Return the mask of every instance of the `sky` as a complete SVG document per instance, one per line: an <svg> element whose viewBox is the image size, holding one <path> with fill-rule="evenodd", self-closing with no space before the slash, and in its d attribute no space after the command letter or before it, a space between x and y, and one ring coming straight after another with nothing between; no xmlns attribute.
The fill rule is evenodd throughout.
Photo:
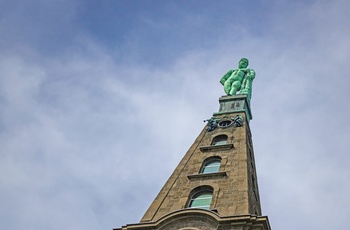
<svg viewBox="0 0 350 230"><path fill-rule="evenodd" d="M268 216L272 229L294 230L299 229L347 229L350 210L350 155L350 128L347 120L350 116L349 98L350 58L350 1L275 0L237 1L181 0L173 1L151 0L138 1L134 0L0 0L0 225L0 229L55 230L62 229L109 230L139 221L161 188L205 125L203 121L219 110L218 98L225 94L219 80L228 70L237 68L240 57L247 57L256 73L251 104L253 116L250 126L252 132L260 195L263 215Z"/></svg>

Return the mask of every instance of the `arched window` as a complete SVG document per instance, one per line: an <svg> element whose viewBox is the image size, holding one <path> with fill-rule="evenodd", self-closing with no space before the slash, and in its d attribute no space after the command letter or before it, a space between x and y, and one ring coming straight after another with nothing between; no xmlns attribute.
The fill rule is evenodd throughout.
<svg viewBox="0 0 350 230"><path fill-rule="evenodd" d="M219 135L215 137L214 137L211 145L215 146L218 145L223 145L227 143L227 137L228 139L227 135Z"/></svg>
<svg viewBox="0 0 350 230"><path fill-rule="evenodd" d="M210 205L212 201L213 193L213 189L209 186L203 186L193 190L191 196L190 195L190 200L188 204L188 207L193 208L198 208L210 210Z"/></svg>
<svg viewBox="0 0 350 230"><path fill-rule="evenodd" d="M209 173L214 173L219 171L220 166L221 162L221 158L219 157L212 157L207 159L206 159L203 164L201 169L200 173L204 174Z"/></svg>

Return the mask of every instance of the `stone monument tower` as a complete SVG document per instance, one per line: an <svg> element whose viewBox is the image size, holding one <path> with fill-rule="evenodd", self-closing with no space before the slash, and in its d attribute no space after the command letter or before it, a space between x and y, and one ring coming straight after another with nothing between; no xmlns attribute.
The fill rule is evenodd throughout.
<svg viewBox="0 0 350 230"><path fill-rule="evenodd" d="M127 225L114 230L139 230L143 229L156 230L239 230L271 230L267 216L262 216L252 140L249 122L252 118L250 103L252 81L255 76L255 71L246 68L248 64L248 59L241 59L238 69L229 71L220 81L223 85L227 95L219 98L219 111L213 114L195 141L187 152L144 215L139 223Z"/></svg>

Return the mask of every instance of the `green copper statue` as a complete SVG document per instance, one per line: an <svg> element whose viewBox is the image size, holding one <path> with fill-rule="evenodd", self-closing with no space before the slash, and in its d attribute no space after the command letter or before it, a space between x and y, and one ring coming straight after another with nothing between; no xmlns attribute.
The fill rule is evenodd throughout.
<svg viewBox="0 0 350 230"><path fill-rule="evenodd" d="M241 94L246 94L248 98L249 102L250 101L252 93L252 84L253 80L255 77L255 71L252 69L247 69L249 62L247 58L242 58L239 62L239 64L238 69L228 71L221 79L220 82L224 87L224 90L226 94L230 96L232 95Z"/></svg>

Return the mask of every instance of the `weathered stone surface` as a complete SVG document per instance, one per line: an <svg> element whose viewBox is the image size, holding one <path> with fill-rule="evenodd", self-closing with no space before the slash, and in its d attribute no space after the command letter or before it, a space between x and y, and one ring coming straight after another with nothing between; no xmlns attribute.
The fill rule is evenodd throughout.
<svg viewBox="0 0 350 230"><path fill-rule="evenodd" d="M223 120L239 115L243 117L243 123L241 127L230 126L226 127L217 127L209 130L205 126L199 135L178 165L141 220L140 224L128 225L122 228L124 230L135 229L186 230L202 229L200 230L222 229L251 230L255 229L268 230L270 229L267 217L261 217L261 211L259 194L255 167L254 154L249 125L248 121L251 117L250 109L243 95L235 97L220 99L221 106L220 112L214 114L214 119ZM200 186L211 186L213 189L213 195L210 207L211 211L188 208L187 209L191 192ZM210 174L201 174L200 171L204 161L208 158L213 156L217 156L221 158L221 162L219 172ZM221 146L212 146L213 138L219 135L227 135L227 143ZM226 106L236 104L229 101L239 99L239 107L231 110Z"/></svg>
<svg viewBox="0 0 350 230"><path fill-rule="evenodd" d="M213 198L212 203L210 208L217 211L221 216L244 215L254 214L255 215L261 215L260 203L258 193L257 179L254 165L253 150L250 131L245 110L240 110L229 113L213 115L218 119L234 117L238 114L244 118L243 127L235 127L217 128L212 131L208 131L205 126L201 133L187 152L155 200L142 218L141 222L150 221L155 221L167 214L186 207L191 191L197 187L203 185L208 185L214 188ZM221 163L220 170L225 176L201 176L199 172L205 159L214 156L219 156L224 159ZM214 146L210 148L214 136L225 134L229 137L226 145L222 147ZM240 102L245 100L240 96L239 98ZM240 106L244 108L245 104Z"/></svg>

